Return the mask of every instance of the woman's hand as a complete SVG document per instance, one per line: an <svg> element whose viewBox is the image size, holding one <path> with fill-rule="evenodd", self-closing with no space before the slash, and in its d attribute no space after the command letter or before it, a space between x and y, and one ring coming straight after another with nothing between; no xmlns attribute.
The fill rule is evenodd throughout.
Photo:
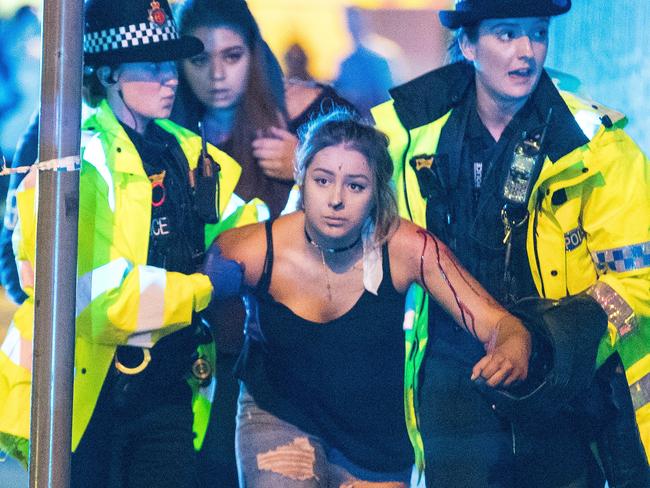
<svg viewBox="0 0 650 488"><path fill-rule="evenodd" d="M489 340L485 346L486 354L473 368L471 379L476 380L481 377L490 387L507 387L518 381L523 381L527 378L529 360L531 353L531 335L516 317L508 314L498 322L491 334Z"/></svg>
<svg viewBox="0 0 650 488"><path fill-rule="evenodd" d="M266 176L271 178L288 181L292 181L294 177L294 159L295 151L298 141L296 136L284 129L274 127L270 127L263 133L259 133L257 138L253 140L252 144L253 154L257 159L261 169Z"/></svg>

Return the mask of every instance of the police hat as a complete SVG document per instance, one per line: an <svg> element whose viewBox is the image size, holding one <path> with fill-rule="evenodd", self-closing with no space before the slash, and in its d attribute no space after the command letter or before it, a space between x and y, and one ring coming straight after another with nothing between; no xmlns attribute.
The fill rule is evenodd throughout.
<svg viewBox="0 0 650 488"><path fill-rule="evenodd" d="M84 60L87 65L95 66L135 62L162 62L190 57L203 51L203 44L199 39L189 36L180 36L175 23L167 0L86 0L84 9L85 13Z"/></svg>
<svg viewBox="0 0 650 488"><path fill-rule="evenodd" d="M460 27L475 24L483 19L506 18L543 17L560 15L567 12L571 7L571 0L457 0L454 10L440 10L439 15L442 25L450 29L456 29Z"/></svg>

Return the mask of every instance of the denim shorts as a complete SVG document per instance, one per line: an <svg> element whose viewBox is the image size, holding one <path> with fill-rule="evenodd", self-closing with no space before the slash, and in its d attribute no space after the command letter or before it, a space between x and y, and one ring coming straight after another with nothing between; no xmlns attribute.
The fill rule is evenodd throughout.
<svg viewBox="0 0 650 488"><path fill-rule="evenodd" d="M293 425L260 408L242 383L238 403L236 435L236 448L240 487L245 488L270 488L274 487L291 488L352 487L358 482L364 482L364 487L407 488L411 476L411 468L398 473L387 473L370 471L356 465L348 459L338 450L330 446L321 438L307 433Z"/></svg>

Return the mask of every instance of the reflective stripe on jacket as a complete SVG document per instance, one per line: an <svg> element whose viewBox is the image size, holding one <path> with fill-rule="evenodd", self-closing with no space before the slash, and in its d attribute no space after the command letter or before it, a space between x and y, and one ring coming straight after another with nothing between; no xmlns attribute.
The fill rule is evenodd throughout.
<svg viewBox="0 0 650 488"><path fill-rule="evenodd" d="M599 347L598 365L615 350L619 351L625 365L645 449L650 454L650 210L650 165L647 158L623 130L626 121L622 115L582 100L568 93L561 93L563 100L589 139L588 143L570 151L552 162L547 156L529 202L527 253L533 278L540 296L558 298L588 290L603 307L609 316L609 331ZM378 128L390 137L389 150L395 166L393 177L401 215L426 228L426 200L422 197L415 172L408 162L417 154L435 154L442 129L451 115L451 109L430 120L409 121L409 129L400 118L396 107L399 101L394 99L375 107L372 112ZM408 429L416 452L416 463L420 469L424 464L422 440L417 428L418 373L427 343L427 305L422 290L413 291L416 300L406 308L412 327L406 326L405 404ZM403 93L410 89L415 97L421 87L416 79Z"/></svg>
<svg viewBox="0 0 650 488"><path fill-rule="evenodd" d="M212 287L208 277L199 273L186 275L147 265L151 212L151 183L144 170L138 152L104 100L83 125L84 133L81 156L78 262L77 305L72 438L72 449L75 450L89 422L102 385L118 345L152 346L161 338L190 324L193 314L206 308L211 298ZM20 336L19 344L31 344L33 327L33 269L35 246L36 215L34 206L36 174L34 170L25 179L17 194L20 221L14 236L14 244L22 286L29 297L14 316L14 323ZM11 358L16 346L4 345L0 355L0 431L25 440L29 434L30 372ZM247 204L233 193L242 169L229 155L208 144L208 152L220 166L220 199L218 203L222 221L206 229L206 236L214 236L227 228L254 222L269 212L263 202L255 200ZM193 133L169 121L155 121L165 130L175 136L191 168L196 167L201 149L201 139ZM205 391L195 391L195 416L206 417L194 421L204 430L198 432L196 446L200 445L209 416L209 401Z"/></svg>

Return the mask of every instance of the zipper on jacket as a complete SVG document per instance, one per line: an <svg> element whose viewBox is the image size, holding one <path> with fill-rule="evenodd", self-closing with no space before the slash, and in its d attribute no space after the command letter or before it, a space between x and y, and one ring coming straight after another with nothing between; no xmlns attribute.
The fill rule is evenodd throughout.
<svg viewBox="0 0 650 488"><path fill-rule="evenodd" d="M422 437L420 423L421 425L419 414L419 395L420 391L419 378L419 368L415 368L415 357L419 351L420 347L420 339L417 330L414 337L413 346L411 349L410 360L413 364L413 370L411 379L413 391L413 407L415 426L417 436ZM423 464L427 463L424 458L424 452L421 452ZM416 389L416 380L418 384Z"/></svg>
<svg viewBox="0 0 650 488"><path fill-rule="evenodd" d="M410 148L411 140L411 135L409 130L405 128L407 135L407 143L402 155L403 175L403 186L404 196L406 207L409 217L412 223L414 221L410 207L407 189L406 172L406 159L408 152Z"/></svg>
<svg viewBox="0 0 650 488"><path fill-rule="evenodd" d="M546 298L544 280L541 269L538 249L537 234L537 228L539 217L539 211L541 207L541 204L543 197L541 190L538 190L537 198L534 209L533 228L532 230L533 236L533 241L534 255L538 274L540 279L541 289L541 294L543 298Z"/></svg>
<svg viewBox="0 0 650 488"><path fill-rule="evenodd" d="M568 274L569 270L568 261L568 252L565 244L564 257L564 275L565 291L566 295L564 296L569 296L570 294L568 286L569 278Z"/></svg>
<svg viewBox="0 0 650 488"><path fill-rule="evenodd" d="M413 388L413 405L416 428L418 432L420 431L419 424L420 424L419 419L417 404L419 403L416 397L416 377L419 375L417 369L414 364L415 358L419 350L419 338L416 331L414 337L413 344L410 353L409 363L413 363L413 370L411 379L411 383Z"/></svg>

